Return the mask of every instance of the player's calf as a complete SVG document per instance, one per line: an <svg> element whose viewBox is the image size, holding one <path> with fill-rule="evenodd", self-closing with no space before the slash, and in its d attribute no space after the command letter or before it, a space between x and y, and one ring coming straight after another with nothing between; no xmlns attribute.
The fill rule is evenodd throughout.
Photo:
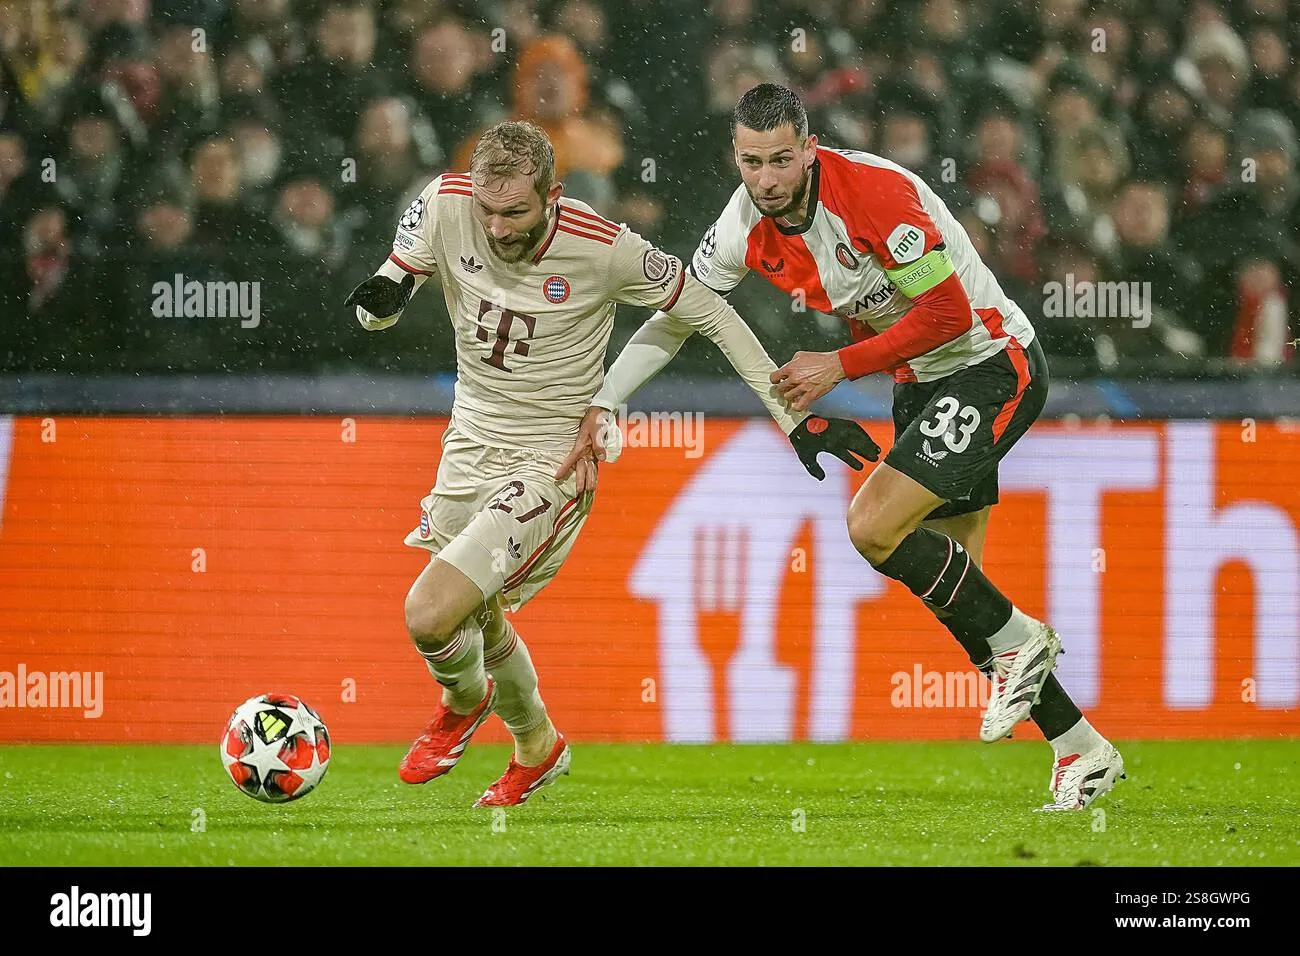
<svg viewBox="0 0 1300 956"><path fill-rule="evenodd" d="M487 674L483 662L483 634L471 601L482 604L482 593L456 569L436 559L426 567L408 593L405 606L407 630L435 680L443 687L442 697L432 718L401 761L398 774L405 783L423 783L449 772L456 765L474 733L491 714L497 703L497 688Z"/></svg>
<svg viewBox="0 0 1300 956"><path fill-rule="evenodd" d="M514 739L516 760L525 765L541 764L553 749L558 733L550 719L540 694L538 676L525 643L498 607L495 612L482 619L484 638L484 666L499 688L499 697L496 710Z"/></svg>
<svg viewBox="0 0 1300 956"><path fill-rule="evenodd" d="M483 604L482 593L463 573L445 562L435 559L418 575L405 600L405 616L408 633L432 675L444 689L441 703L457 714L466 715L483 700L487 691L487 676L483 663L483 636L474 612Z"/></svg>

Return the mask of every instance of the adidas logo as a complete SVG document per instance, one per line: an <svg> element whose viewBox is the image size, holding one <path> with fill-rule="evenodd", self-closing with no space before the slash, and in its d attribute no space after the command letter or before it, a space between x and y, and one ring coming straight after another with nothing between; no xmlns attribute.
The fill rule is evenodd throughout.
<svg viewBox="0 0 1300 956"><path fill-rule="evenodd" d="M476 262L472 255L467 258L463 256L459 258L462 266L467 272L476 273L483 269L483 264Z"/></svg>
<svg viewBox="0 0 1300 956"><path fill-rule="evenodd" d="M508 551L511 557L517 559L521 556L522 551L521 544L516 542L512 537L508 537Z"/></svg>

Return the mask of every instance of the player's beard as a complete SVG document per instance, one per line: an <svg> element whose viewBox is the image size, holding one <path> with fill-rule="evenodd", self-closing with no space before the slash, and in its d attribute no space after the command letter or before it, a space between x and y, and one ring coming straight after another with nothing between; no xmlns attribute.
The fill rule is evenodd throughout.
<svg viewBox="0 0 1300 956"><path fill-rule="evenodd" d="M796 214L807 196L810 184L811 170L806 170L804 175L799 185L792 194L789 202L775 210L771 210L760 203L759 199L751 189L746 185L746 189L754 205L763 216L777 219Z"/></svg>
<svg viewBox="0 0 1300 956"><path fill-rule="evenodd" d="M489 248L496 257L504 262L513 264L522 261L540 242L550 226L550 215L543 215L537 224L525 234L517 237L507 245L502 245L490 235L486 236Z"/></svg>

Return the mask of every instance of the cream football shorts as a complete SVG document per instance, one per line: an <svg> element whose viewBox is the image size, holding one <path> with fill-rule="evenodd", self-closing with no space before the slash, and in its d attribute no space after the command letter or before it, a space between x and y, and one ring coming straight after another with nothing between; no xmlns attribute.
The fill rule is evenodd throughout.
<svg viewBox="0 0 1300 956"><path fill-rule="evenodd" d="M406 536L405 544L426 550L460 570L480 588L486 599L501 591L506 607L516 611L555 577L572 548L591 508L592 494L576 498L576 480L572 474L559 483L552 477L564 456L533 449L505 449L485 446L471 440L449 423L442 439L442 453L434 489L422 499L419 526Z"/></svg>

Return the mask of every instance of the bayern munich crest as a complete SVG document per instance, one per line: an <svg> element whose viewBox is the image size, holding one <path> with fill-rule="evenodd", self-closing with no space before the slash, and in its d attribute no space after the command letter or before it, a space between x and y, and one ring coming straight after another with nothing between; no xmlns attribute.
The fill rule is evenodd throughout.
<svg viewBox="0 0 1300 956"><path fill-rule="evenodd" d="M546 299L553 304L564 303L568 298L572 289L566 279L557 275L552 275L545 280L543 287L543 292Z"/></svg>
<svg viewBox="0 0 1300 956"><path fill-rule="evenodd" d="M421 513L419 527L419 536L423 539L427 539L431 537L431 525L428 512L422 510Z"/></svg>

